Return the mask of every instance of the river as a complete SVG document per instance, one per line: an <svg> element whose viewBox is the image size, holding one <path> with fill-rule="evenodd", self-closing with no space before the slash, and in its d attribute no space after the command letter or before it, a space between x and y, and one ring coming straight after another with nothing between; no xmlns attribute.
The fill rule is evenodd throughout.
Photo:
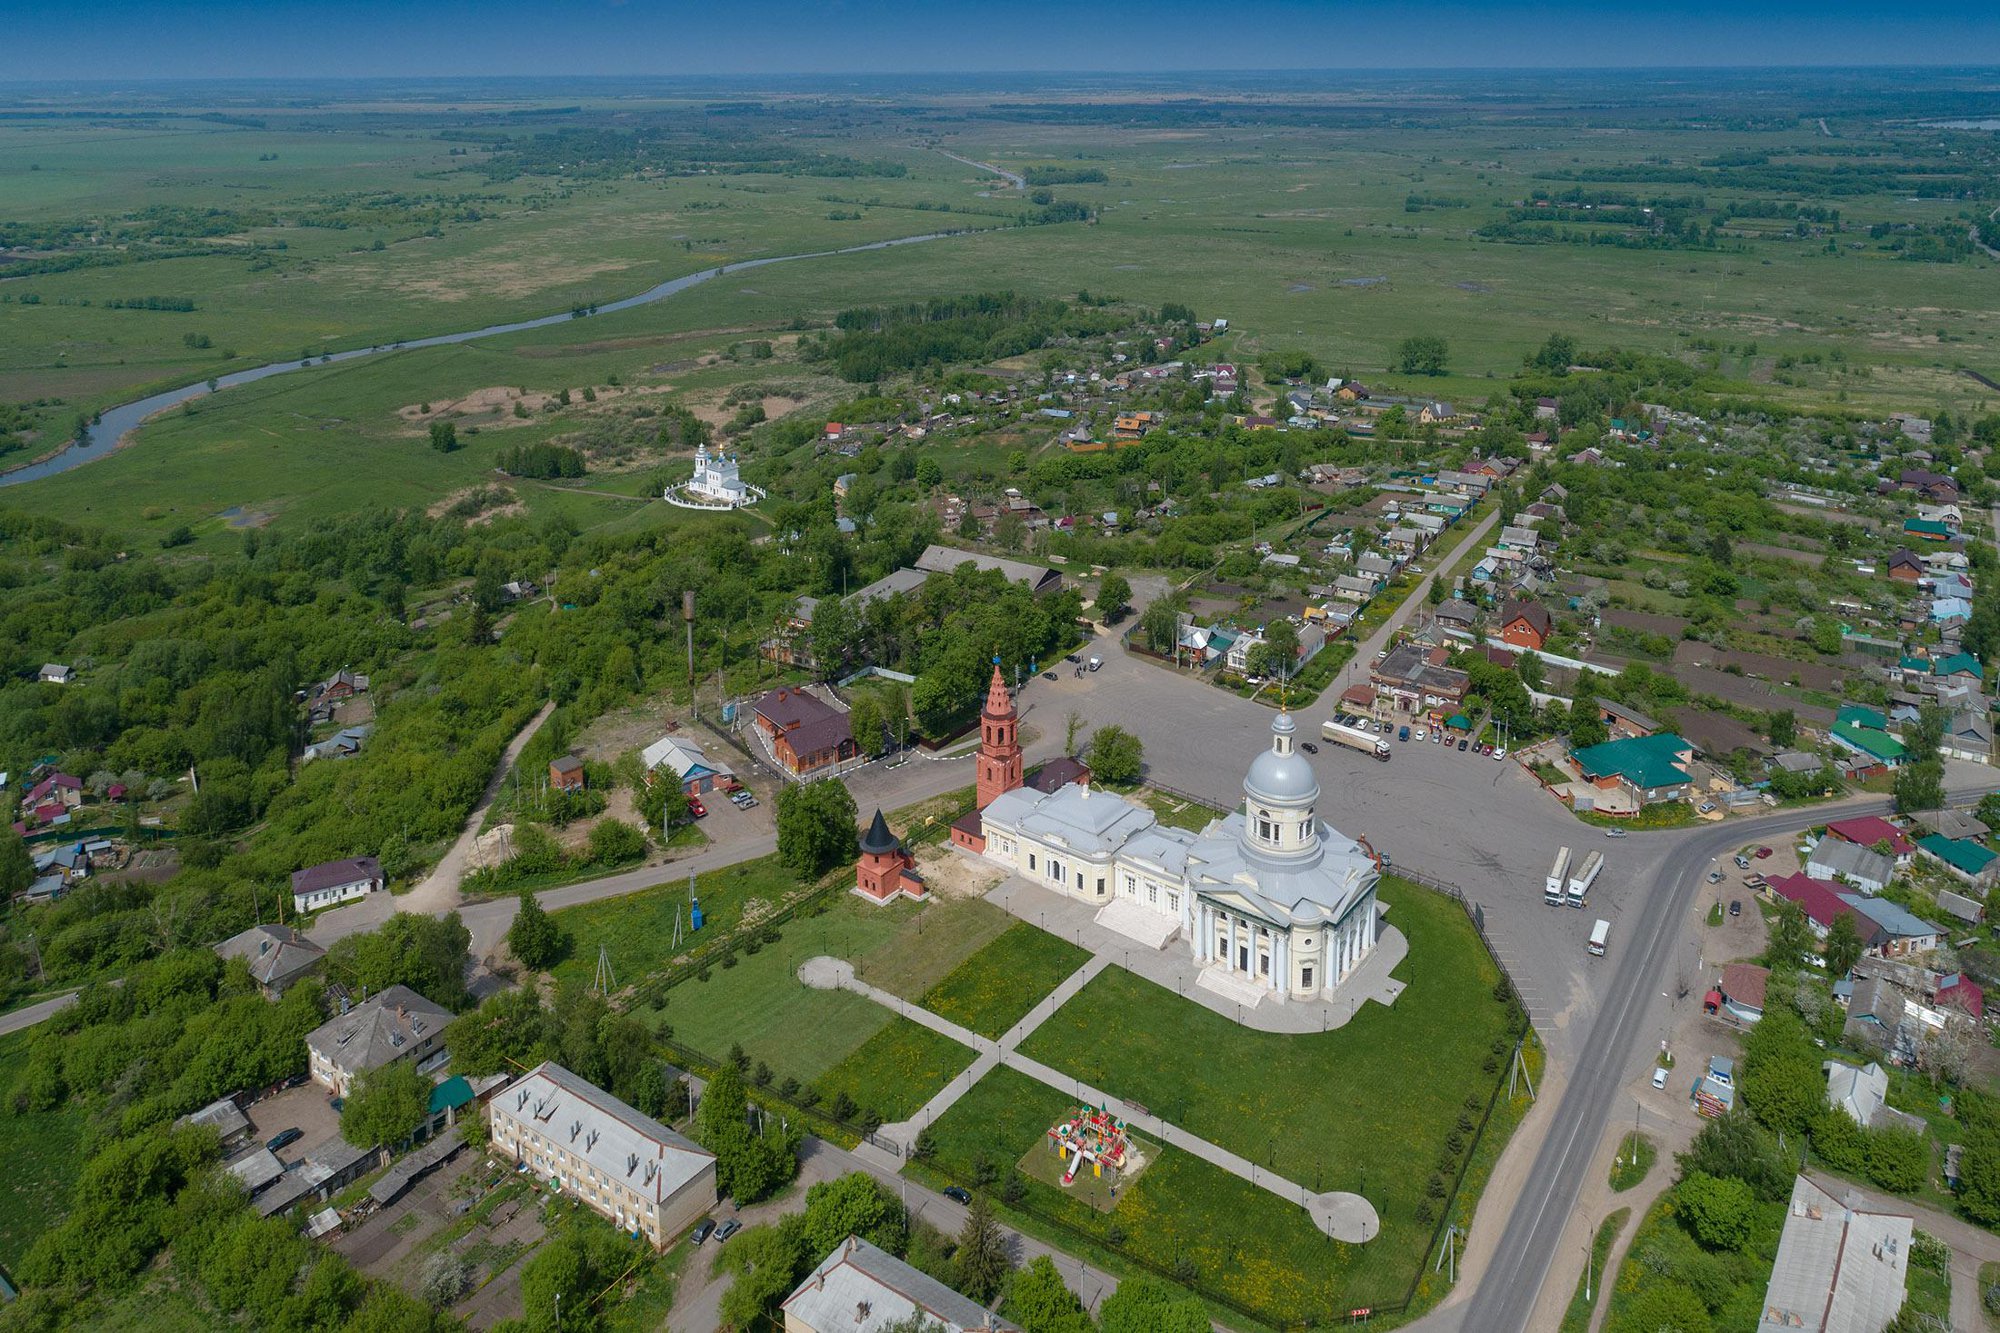
<svg viewBox="0 0 2000 1333"><path fill-rule="evenodd" d="M568 312L390 344L345 350L306 360L289 360L225 373L212 379L158 393L104 411L85 444L72 440L64 449L38 462L0 474L0 486L20 485L68 471L116 452L118 441L160 412L219 390L272 377L394 352L459 343L540 328L658 302L721 275L790 261L840 256L926 242L973 231L927 233L823 251L751 259L690 273L661 283L637 295L598 306L585 315Z"/></svg>

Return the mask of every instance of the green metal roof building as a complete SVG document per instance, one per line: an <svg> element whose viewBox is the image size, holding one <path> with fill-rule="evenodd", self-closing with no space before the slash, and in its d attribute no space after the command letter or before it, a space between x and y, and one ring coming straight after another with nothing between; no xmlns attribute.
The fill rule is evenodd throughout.
<svg viewBox="0 0 2000 1333"><path fill-rule="evenodd" d="M1652 735L1614 740L1573 752L1571 757L1588 781L1601 786L1612 782L1631 793L1642 806L1664 800L1683 798L1691 778L1685 766L1691 762L1694 748L1691 743L1670 731Z"/></svg>

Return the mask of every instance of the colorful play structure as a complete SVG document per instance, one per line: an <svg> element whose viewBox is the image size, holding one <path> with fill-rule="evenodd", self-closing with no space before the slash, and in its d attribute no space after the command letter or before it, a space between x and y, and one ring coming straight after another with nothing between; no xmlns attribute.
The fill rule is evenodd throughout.
<svg viewBox="0 0 2000 1333"><path fill-rule="evenodd" d="M1107 1108L1093 1108L1086 1105L1049 1129L1047 1134L1057 1155L1067 1163L1060 1183L1070 1186L1083 1165L1089 1162L1094 1176L1101 1178L1107 1166L1115 1172L1123 1171L1127 1165L1128 1147L1125 1124L1111 1115Z"/></svg>

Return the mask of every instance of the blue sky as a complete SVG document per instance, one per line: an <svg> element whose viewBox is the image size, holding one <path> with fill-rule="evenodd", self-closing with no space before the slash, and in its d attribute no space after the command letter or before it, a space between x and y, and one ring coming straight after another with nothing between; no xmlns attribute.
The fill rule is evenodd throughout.
<svg viewBox="0 0 2000 1333"><path fill-rule="evenodd" d="M1110 5L1102 0L705 0L395 0L211 0L0 0L0 80L520 75L618 75L1040 71L1829 65L1932 65L2000 62L2000 9L1990 4L1775 0L1677 3L1642 0L1435 3L1422 0L1144 0Z"/></svg>

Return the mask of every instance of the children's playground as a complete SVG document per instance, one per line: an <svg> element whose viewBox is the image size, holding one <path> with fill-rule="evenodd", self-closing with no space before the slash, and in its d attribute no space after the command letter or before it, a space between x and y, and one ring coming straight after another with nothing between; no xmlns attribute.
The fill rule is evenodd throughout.
<svg viewBox="0 0 2000 1333"><path fill-rule="evenodd" d="M1100 1211L1110 1211L1158 1150L1156 1146L1135 1137L1121 1121L1105 1109L1086 1105L1072 1110L1048 1130L1042 1140L1027 1153L1018 1165L1027 1176L1061 1189Z"/></svg>

